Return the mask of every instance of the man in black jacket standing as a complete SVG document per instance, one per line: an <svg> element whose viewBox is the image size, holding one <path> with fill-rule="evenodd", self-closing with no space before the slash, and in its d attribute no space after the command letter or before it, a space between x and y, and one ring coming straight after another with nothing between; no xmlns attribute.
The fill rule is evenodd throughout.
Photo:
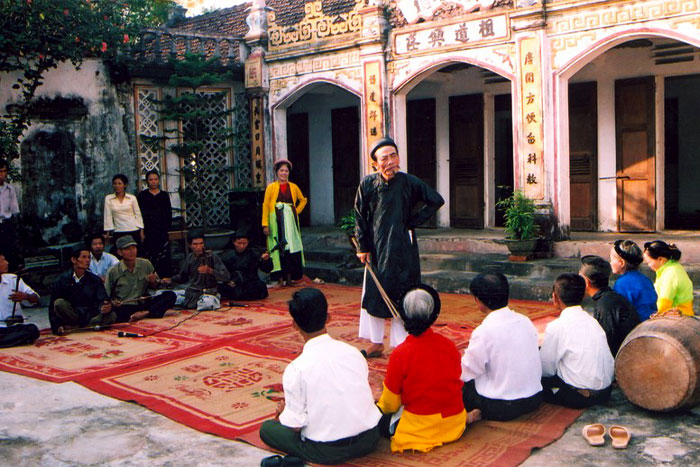
<svg viewBox="0 0 700 467"><path fill-rule="evenodd" d="M58 335L64 334L74 328L87 326L108 325L114 323L115 317L103 283L99 277L88 270L90 263L90 250L86 248L74 250L71 255L72 267L58 278L53 286L49 307L49 316L52 332Z"/></svg>
<svg viewBox="0 0 700 467"><path fill-rule="evenodd" d="M399 158L397 144L390 138L383 138L375 143L370 154L377 172L364 178L359 185L355 201L356 235L359 246L357 256L363 264L370 263L389 298L398 304L404 293L420 283L420 268L417 239L413 229L430 219L444 203L443 197L417 177L399 171ZM373 343L365 352L368 357L380 357L383 351L384 321L392 316L371 277L365 273L360 322L359 337L368 339ZM389 346L396 347L407 337L400 320L393 319Z"/></svg>

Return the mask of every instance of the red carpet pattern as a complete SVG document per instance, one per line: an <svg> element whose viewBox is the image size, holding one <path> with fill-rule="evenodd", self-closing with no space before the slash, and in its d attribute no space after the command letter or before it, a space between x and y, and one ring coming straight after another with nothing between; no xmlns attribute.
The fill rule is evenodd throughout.
<svg viewBox="0 0 700 467"><path fill-rule="evenodd" d="M274 416L277 401L282 397L282 375L287 363L296 357L302 349L303 341L292 327L286 303L297 288L271 289L268 300L196 314L187 310L160 320L147 320L134 324L125 324L107 331L79 333L57 337L44 332L34 345L0 350L0 369L53 382L74 381L100 393L128 401L134 401L177 421L199 430L265 447L256 433L262 421ZM544 404L537 412L512 422L481 422L469 427L460 441L435 449L427 454L391 454L388 441L382 442L376 453L349 464L356 466L407 466L516 465L526 459L532 448L545 446L558 438L581 412ZM328 300L331 314L330 336L363 348L368 343L357 337L360 288L335 285L320 285ZM441 294L443 310L433 329L449 338L461 349L467 346L471 333L485 316L477 310L471 295ZM510 307L529 316L541 332L555 314L551 304L513 300ZM388 358L386 357L370 360L370 381L375 397L380 395ZM157 332L154 336L140 338L117 338L117 330L149 334Z"/></svg>

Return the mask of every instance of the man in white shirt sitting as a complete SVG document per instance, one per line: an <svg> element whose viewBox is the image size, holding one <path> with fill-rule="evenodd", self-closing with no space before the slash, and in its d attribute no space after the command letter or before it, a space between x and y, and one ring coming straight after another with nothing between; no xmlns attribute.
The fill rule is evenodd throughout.
<svg viewBox="0 0 700 467"><path fill-rule="evenodd" d="M36 325L29 323L24 325L24 318L22 314L22 304L26 306L38 303L39 297L23 280L14 274L9 274L9 264L4 255L0 253L0 348L10 347L33 343L39 336L39 331Z"/></svg>
<svg viewBox="0 0 700 467"><path fill-rule="evenodd" d="M470 282L470 292L473 296L479 310L487 315L481 324L472 333L469 344L462 359L463 398L465 406L470 410L477 408L481 410L483 419L503 421L512 420L526 413L536 410L542 402L541 366L538 348L537 331L530 319L523 315L515 312L508 307L509 285L504 274L479 274Z"/></svg>
<svg viewBox="0 0 700 467"><path fill-rule="evenodd" d="M90 248L90 262L89 271L101 278L103 282L105 282L107 274L110 268L118 264L119 260L113 255L104 251L105 241L103 234L96 233L88 237L88 245Z"/></svg>
<svg viewBox="0 0 700 467"><path fill-rule="evenodd" d="M333 339L327 334L326 325L330 318L327 312L327 301L319 289L305 288L294 293L288 308L293 319L293 326L301 335L305 343L301 354L287 366L283 375L284 399L278 406L278 420L269 420L263 423L260 430L260 437L269 446L312 463L335 464L372 453L379 439L378 423L382 415L374 402L368 379L368 368L366 360L357 349L343 342Z"/></svg>
<svg viewBox="0 0 700 467"><path fill-rule="evenodd" d="M561 275L555 280L552 297L555 308L561 310L560 317L548 324L540 351L545 401L573 408L583 408L605 403L609 400L614 373L614 360L607 343L606 334L596 319L582 309L581 304L585 295L586 283L579 274L566 273Z"/></svg>

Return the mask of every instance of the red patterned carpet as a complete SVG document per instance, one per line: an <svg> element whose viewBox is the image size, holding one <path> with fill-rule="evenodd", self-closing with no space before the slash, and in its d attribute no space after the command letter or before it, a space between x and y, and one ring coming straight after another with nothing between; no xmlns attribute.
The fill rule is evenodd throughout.
<svg viewBox="0 0 700 467"><path fill-rule="evenodd" d="M232 439L240 439L264 448L256 433L261 422L274 416L276 402L282 395L281 380L285 365L301 351L302 339L292 328L285 304L295 289L271 289L271 296L265 301L251 303L245 308L228 308L196 314L188 311L160 320L148 320L102 332L80 333L59 337L44 333L34 345L0 350L0 369L53 382L74 381L97 392L124 400L134 401L168 417L199 430ZM537 412L512 422L480 422L470 427L460 440L425 454L390 454L388 441L374 454L355 461L350 465L446 465L516 465L527 458L532 448L545 446L559 437L581 412L544 404ZM357 338L360 288L335 285L320 285L328 299L332 316L328 331L332 336L360 347L368 345ZM453 340L460 349L466 347L472 331L483 318L469 295L442 294L443 310L435 326L436 331ZM554 315L552 305L536 302L513 301L510 307L529 316L541 332ZM370 360L370 382L376 397L380 394L387 358ZM117 330L149 334L160 330L155 336L142 338L117 338Z"/></svg>

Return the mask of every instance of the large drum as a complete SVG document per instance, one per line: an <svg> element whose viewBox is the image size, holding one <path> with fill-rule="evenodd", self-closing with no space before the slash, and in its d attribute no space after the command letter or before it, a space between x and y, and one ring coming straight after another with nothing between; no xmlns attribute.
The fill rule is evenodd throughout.
<svg viewBox="0 0 700 467"><path fill-rule="evenodd" d="M622 344L615 360L615 372L620 388L632 403L646 409L656 411L670 411L693 407L700 402L700 320L694 317L676 315L650 319L641 323L629 334Z"/></svg>

